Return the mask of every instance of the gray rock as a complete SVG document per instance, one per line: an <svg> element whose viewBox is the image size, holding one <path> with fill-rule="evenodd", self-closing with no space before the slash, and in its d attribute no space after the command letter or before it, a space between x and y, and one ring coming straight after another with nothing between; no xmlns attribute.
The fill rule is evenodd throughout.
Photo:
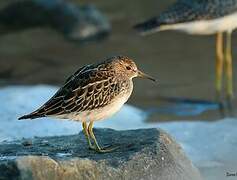
<svg viewBox="0 0 237 180"><path fill-rule="evenodd" d="M134 180L138 179L165 180L201 180L199 172L187 158L179 145L166 133L159 129L145 129L122 131L117 131L110 129L95 129L95 133L101 145L106 146L113 144L119 148L110 153L100 154L88 149L86 141L83 134L67 136L36 138L29 140L16 141L11 143L7 142L0 145L0 179L37 179L52 180L65 179L69 180L80 179L94 179L98 180L111 179L129 179Z"/></svg>
<svg viewBox="0 0 237 180"><path fill-rule="evenodd" d="M16 32L34 28L43 28L45 27L50 28L64 35L65 38L72 41L78 41L82 42L87 41L102 39L108 35L111 31L111 27L109 22L106 16L101 13L95 6L89 4L89 5L80 6L74 3L71 3L67 1L61 0L23 0L11 3L7 6L0 10L0 35L12 32Z"/></svg>

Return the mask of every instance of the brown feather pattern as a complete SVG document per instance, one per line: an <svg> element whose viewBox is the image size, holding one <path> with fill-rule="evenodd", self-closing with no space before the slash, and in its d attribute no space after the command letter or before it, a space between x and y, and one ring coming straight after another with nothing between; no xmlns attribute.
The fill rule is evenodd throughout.
<svg viewBox="0 0 237 180"><path fill-rule="evenodd" d="M114 98L122 93L126 93L126 89L128 89L130 85L130 80L125 77L117 77L115 72L112 67L111 63L113 59L107 59L108 63L104 62L94 65L88 65L83 67L78 70L71 76L67 79L63 87L58 90L53 97L49 100L41 107L37 110L28 115L24 116L18 119L45 117L43 116L54 116L77 112L89 111L94 109L103 107L109 104Z"/></svg>

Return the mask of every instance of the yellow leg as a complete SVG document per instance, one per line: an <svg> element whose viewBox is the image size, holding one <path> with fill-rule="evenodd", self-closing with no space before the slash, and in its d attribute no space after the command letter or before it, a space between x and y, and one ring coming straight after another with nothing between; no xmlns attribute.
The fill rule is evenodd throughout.
<svg viewBox="0 0 237 180"><path fill-rule="evenodd" d="M90 150L91 149L95 149L95 148L91 143L89 134L87 126L87 123L86 122L82 122L83 131L86 138L88 142Z"/></svg>
<svg viewBox="0 0 237 180"><path fill-rule="evenodd" d="M104 153L113 151L113 150L117 148L103 149L99 146L99 145L93 132L93 121L91 121L88 127L88 131L90 136L93 140L96 147L95 148L96 151L100 153Z"/></svg>
<svg viewBox="0 0 237 180"><path fill-rule="evenodd" d="M232 32L228 32L227 34L226 41L226 55L225 60L226 76L226 83L227 97L229 101L233 98L233 79L232 60L231 43L231 36Z"/></svg>
<svg viewBox="0 0 237 180"><path fill-rule="evenodd" d="M224 57L223 56L223 33L219 33L217 34L216 43L216 92L217 100L220 101L221 97L222 84L223 72Z"/></svg>

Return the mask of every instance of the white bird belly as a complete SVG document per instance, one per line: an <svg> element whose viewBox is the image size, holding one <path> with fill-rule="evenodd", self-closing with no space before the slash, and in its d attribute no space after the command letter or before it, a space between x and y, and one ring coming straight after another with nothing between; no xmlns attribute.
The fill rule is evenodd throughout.
<svg viewBox="0 0 237 180"><path fill-rule="evenodd" d="M128 93L125 94L117 97L109 104L101 108L98 108L90 111L76 112L71 113L57 116L57 118L62 119L67 119L75 121L96 121L105 119L110 117L114 114L118 112L125 103L126 103L130 96L133 88L131 88Z"/></svg>
<svg viewBox="0 0 237 180"><path fill-rule="evenodd" d="M189 22L183 23L174 24L170 25L165 25L161 26L159 30L161 31L166 30L177 30L185 32L189 34L207 35L214 34L218 32L223 32L232 31L237 28L237 12L229 15L227 15L223 17L210 20L202 20Z"/></svg>
<svg viewBox="0 0 237 180"><path fill-rule="evenodd" d="M110 117L119 111L124 104L125 104L128 99L130 95L125 97L118 97L115 99L109 104L101 108L95 109L96 110L82 112L78 117L80 119L88 121L96 121L106 119Z"/></svg>

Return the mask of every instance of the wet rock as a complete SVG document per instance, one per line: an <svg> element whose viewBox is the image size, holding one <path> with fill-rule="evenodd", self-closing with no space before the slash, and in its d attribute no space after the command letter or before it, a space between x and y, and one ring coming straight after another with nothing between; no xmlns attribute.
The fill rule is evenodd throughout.
<svg viewBox="0 0 237 180"><path fill-rule="evenodd" d="M0 25L1 29L0 34L2 34L19 31L31 28L41 27L47 27L51 28L64 35L64 37L70 40L75 41L85 41L104 38L110 31L110 25L107 18L92 5L85 5L80 7L75 4L61 0L26 0L22 1L18 1L10 4L4 8L0 12Z"/></svg>
<svg viewBox="0 0 237 180"><path fill-rule="evenodd" d="M176 180L200 180L201 178L198 171L187 158L181 148L168 134L161 130L157 129L145 129L121 131L117 131L109 129L95 129L95 133L102 146L112 145L118 146L118 149L110 153L100 154L88 149L86 141L82 133L76 135L55 137L33 138L31 146L23 146L21 141L0 144L0 179L51 179L49 180L58 179L97 179L127 179Z"/></svg>
<svg viewBox="0 0 237 180"><path fill-rule="evenodd" d="M22 145L25 146L31 146L32 145L32 141L30 140L23 140Z"/></svg>

